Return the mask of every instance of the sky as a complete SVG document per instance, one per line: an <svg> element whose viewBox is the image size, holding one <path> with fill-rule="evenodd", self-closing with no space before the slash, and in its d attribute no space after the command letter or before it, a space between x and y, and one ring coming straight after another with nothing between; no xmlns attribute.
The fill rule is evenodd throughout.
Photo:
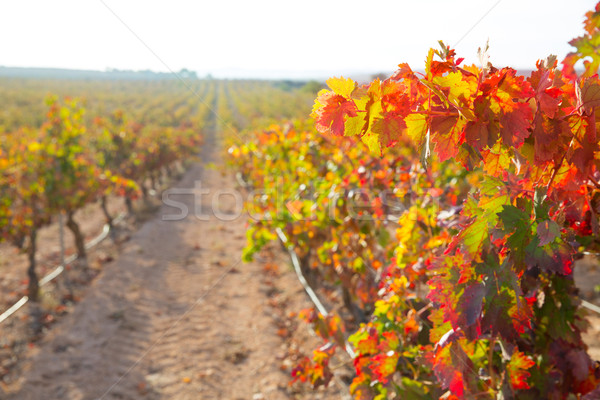
<svg viewBox="0 0 600 400"><path fill-rule="evenodd" d="M393 71L400 62L408 62L413 69L422 69L428 49L442 39L470 63L478 63L477 50L489 40L490 61L497 67L508 66L519 69L534 69L536 60L555 53L561 59L570 51L569 40L584 33L582 24L585 12L596 6L594 1L480 0L365 1L309 0L296 1L268 0L155 1L151 0L5 0L0 2L0 66L42 67L103 70L110 68L138 70L178 71L184 68L217 77L280 78L312 78Z"/></svg>

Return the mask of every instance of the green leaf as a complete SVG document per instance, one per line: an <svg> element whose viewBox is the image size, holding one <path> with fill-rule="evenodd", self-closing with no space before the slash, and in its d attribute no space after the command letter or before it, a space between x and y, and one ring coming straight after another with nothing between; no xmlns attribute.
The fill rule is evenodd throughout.
<svg viewBox="0 0 600 400"><path fill-rule="evenodd" d="M514 230L520 230L524 229L529 225L530 221L529 215L524 211L512 205L504 205L501 212L497 213L504 226L506 232L510 232Z"/></svg>
<svg viewBox="0 0 600 400"><path fill-rule="evenodd" d="M428 389L425 384L419 381L411 379L407 377L402 377L401 384L398 389L399 394L401 399L406 400L428 400L432 399L431 395Z"/></svg>
<svg viewBox="0 0 600 400"><path fill-rule="evenodd" d="M489 241L489 230L496 225L498 218L498 214L502 211L504 206L510 203L510 197L502 191L504 184L500 181L489 177L482 182L480 197L476 207L471 207L469 215L474 219L457 237L458 241L462 242L467 251L474 260L481 261L481 252L484 244Z"/></svg>
<svg viewBox="0 0 600 400"><path fill-rule="evenodd" d="M385 248L390 242L391 236L389 232L385 226L382 226L377 232L377 238L379 245Z"/></svg>

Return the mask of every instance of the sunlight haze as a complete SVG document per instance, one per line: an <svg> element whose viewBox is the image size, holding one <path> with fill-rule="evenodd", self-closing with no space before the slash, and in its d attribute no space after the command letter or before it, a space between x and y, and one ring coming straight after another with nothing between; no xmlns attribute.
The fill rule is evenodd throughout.
<svg viewBox="0 0 600 400"><path fill-rule="evenodd" d="M495 65L526 69L534 68L537 59L556 53L560 60L570 49L569 40L583 32L582 23L585 11L594 8L594 1L563 2L553 1L540 2L508 0L499 1L430 1L416 2L394 1L316 1L290 2L265 0L192 2L180 1L91 1L59 0L53 2L25 0L17 2L2 2L0 28L0 66L47 67L101 70L109 68L138 70L175 71L185 68L217 77L260 77L321 78L333 74L393 71L399 62L408 62L415 69L421 69L427 50L441 40L452 46L456 44L457 53L469 63L477 63L477 50L489 37L491 61Z"/></svg>

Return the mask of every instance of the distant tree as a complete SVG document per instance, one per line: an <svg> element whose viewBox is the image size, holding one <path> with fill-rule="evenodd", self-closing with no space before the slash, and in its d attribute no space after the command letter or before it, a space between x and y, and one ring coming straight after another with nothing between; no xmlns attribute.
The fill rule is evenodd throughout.
<svg viewBox="0 0 600 400"><path fill-rule="evenodd" d="M303 91L312 93L316 94L317 93L326 86L324 84L315 80L311 80L306 83L301 89Z"/></svg>
<svg viewBox="0 0 600 400"><path fill-rule="evenodd" d="M387 72L378 72L380 73L372 74L370 79L373 80L377 79L384 80L390 77L391 73Z"/></svg>
<svg viewBox="0 0 600 400"><path fill-rule="evenodd" d="M181 78L192 79L198 79L196 72L188 70L189 69L184 68L180 70L178 74Z"/></svg>

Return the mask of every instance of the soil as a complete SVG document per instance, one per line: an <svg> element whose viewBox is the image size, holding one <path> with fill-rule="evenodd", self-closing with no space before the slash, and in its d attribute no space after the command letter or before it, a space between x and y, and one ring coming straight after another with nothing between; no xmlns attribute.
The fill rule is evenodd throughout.
<svg viewBox="0 0 600 400"><path fill-rule="evenodd" d="M9 243L1 243L0 248L0 272L0 310L4 310L17 301L27 291L26 272L28 265L27 255L23 251L19 251ZM53 223L40 229L37 240L38 248L36 255L37 269L38 275L42 277L52 270L56 265L60 264L59 224L55 220ZM99 204L91 204L76 212L74 219L78 222L87 242L101 233L105 222L105 218L101 211ZM112 216L116 217L126 210L123 199L118 197L109 197L108 208ZM64 231L65 256L69 256L75 252L73 235L65 226Z"/></svg>
<svg viewBox="0 0 600 400"><path fill-rule="evenodd" d="M596 289L600 288L600 264L598 257L589 255L577 262L574 272L574 276L575 282L580 291L581 297L594 305L600 305L600 292ZM584 333L584 340L589 346L589 353L592 359L600 361L600 314L586 309L588 316L589 327L588 331Z"/></svg>

